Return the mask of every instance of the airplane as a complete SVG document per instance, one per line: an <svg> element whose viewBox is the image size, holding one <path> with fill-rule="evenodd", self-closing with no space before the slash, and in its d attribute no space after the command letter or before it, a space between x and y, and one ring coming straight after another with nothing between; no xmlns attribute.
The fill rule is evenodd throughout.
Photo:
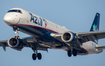
<svg viewBox="0 0 105 66"><path fill-rule="evenodd" d="M98 39L100 39L105 38L105 31L99 31L100 15L101 14L97 13L96 14L91 27L89 32L74 32L70 30L63 26L58 25L46 19L36 15L21 8L12 8L5 14L4 18L4 22L11 27L12 27L16 34L17 35L8 39L9 40L0 41L0 46L2 46L4 50L5 51L6 51L6 47L9 47L16 50L20 51L25 47L33 48L31 49L35 52L32 55L32 59L35 60L38 58L40 61L42 58L42 54L37 51L39 50L48 51L48 49L58 49L65 50L67 53L68 57L80 55L97 54L102 52L105 47L105 46L99 46L98 43ZM20 31L29 35L31 36L23 38L19 37L19 31Z"/></svg>

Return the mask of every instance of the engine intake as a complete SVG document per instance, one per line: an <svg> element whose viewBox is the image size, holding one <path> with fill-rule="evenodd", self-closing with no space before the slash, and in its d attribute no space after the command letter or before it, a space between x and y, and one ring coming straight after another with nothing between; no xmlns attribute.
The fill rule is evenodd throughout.
<svg viewBox="0 0 105 66"><path fill-rule="evenodd" d="M19 44L19 40L13 37L8 40L8 45L11 47L17 47Z"/></svg>
<svg viewBox="0 0 105 66"><path fill-rule="evenodd" d="M16 50L21 50L23 48L22 41L19 39L15 37L11 37L8 41L8 45L12 48Z"/></svg>
<svg viewBox="0 0 105 66"><path fill-rule="evenodd" d="M66 32L62 34L61 38L64 42L73 43L71 42L76 42L77 41L76 36L77 35L71 32Z"/></svg>

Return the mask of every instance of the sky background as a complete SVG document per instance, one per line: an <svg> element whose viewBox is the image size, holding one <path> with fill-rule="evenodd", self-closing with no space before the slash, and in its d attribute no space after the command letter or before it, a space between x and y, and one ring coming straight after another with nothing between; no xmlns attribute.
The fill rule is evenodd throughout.
<svg viewBox="0 0 105 66"><path fill-rule="evenodd" d="M6 14L9 9L14 8L16 7L25 9L26 10L42 17L53 22L62 26L64 26L69 29L75 32L87 32L89 31L95 15L98 11L101 15L100 20L100 30L105 30L105 0L5 0L0 0L0 40L7 40L11 37L15 36L16 35L11 27L8 26L3 20L4 15ZM12 49L8 47L7 47L5 52L2 48L1 46L0 49L0 66L105 66L105 51L99 54L94 54L82 56L70 57L67 56L67 52L63 50L59 50L49 49L48 52L42 51L38 51L42 53L42 60L38 60L38 59L34 61L33 62L32 58L33 50L32 52L31 48L25 48L21 51L17 51ZM100 39L99 41L99 45L105 45L105 39ZM20 32L19 36L21 37L25 37L30 36Z"/></svg>

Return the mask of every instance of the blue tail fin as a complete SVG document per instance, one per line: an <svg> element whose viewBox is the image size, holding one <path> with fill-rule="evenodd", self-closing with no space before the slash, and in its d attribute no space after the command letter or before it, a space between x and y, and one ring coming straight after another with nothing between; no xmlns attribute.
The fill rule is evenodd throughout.
<svg viewBox="0 0 105 66"><path fill-rule="evenodd" d="M100 15L99 13L96 13L93 23L91 27L90 31L99 31L99 27Z"/></svg>
<svg viewBox="0 0 105 66"><path fill-rule="evenodd" d="M100 15L99 13L96 13L93 23L91 27L90 31L99 31L99 27ZM92 41L98 44L98 40L94 40Z"/></svg>

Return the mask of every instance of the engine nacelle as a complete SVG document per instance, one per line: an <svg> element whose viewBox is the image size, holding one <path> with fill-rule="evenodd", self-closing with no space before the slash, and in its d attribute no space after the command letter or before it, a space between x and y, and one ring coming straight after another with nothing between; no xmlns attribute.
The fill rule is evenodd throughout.
<svg viewBox="0 0 105 66"><path fill-rule="evenodd" d="M9 46L14 49L17 50L22 50L23 46L22 44L22 40L15 37L11 37L8 41L8 46Z"/></svg>
<svg viewBox="0 0 105 66"><path fill-rule="evenodd" d="M75 34L71 32L64 32L61 37L62 41L69 43L76 43L77 41L77 39L76 34Z"/></svg>

